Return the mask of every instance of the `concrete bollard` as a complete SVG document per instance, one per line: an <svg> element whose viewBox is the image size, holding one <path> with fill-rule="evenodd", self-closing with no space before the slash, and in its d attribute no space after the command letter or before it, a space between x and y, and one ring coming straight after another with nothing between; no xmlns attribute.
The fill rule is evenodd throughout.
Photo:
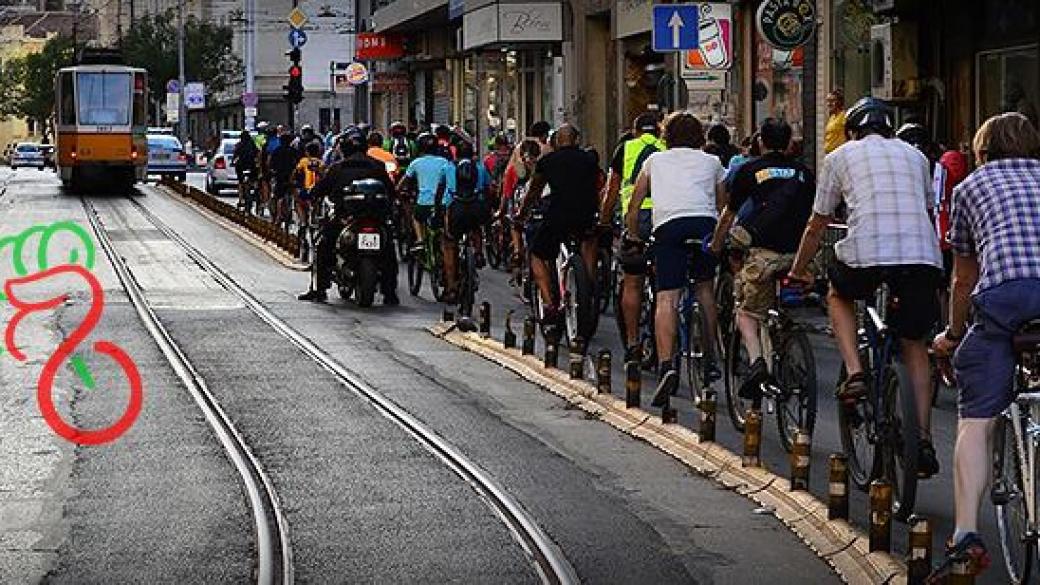
<svg viewBox="0 0 1040 585"><path fill-rule="evenodd" d="M921 585L925 583L932 569L932 530L929 522L925 517L914 514L907 521L910 529L909 536L909 543L906 560L908 571L908 585Z"/></svg>
<svg viewBox="0 0 1040 585"><path fill-rule="evenodd" d="M803 430L799 430L795 435L790 456L791 469L790 484L791 491L808 491L809 487L811 456L811 436Z"/></svg>
<svg viewBox="0 0 1040 585"><path fill-rule="evenodd" d="M606 349L601 349L598 355L596 371L597 375L597 393L604 394L611 394L611 352Z"/></svg>
<svg viewBox="0 0 1040 585"><path fill-rule="evenodd" d="M832 453L829 459L828 515L829 520L841 519L847 521L849 514L849 493L848 484L849 480L848 461L847 456L842 453Z"/></svg>
<svg viewBox="0 0 1040 585"><path fill-rule="evenodd" d="M975 581L975 571L969 558L959 562L953 563L951 569L947 583L950 585L974 585Z"/></svg>
<svg viewBox="0 0 1040 585"><path fill-rule="evenodd" d="M479 310L479 321L478 330L481 337L486 338L490 337L491 329L491 305L487 300L481 303Z"/></svg>
<svg viewBox="0 0 1040 585"><path fill-rule="evenodd" d="M885 479L880 478L871 482L869 490L870 506L869 551L891 553L892 509L892 487Z"/></svg>
<svg viewBox="0 0 1040 585"><path fill-rule="evenodd" d="M638 408L640 405L641 383L642 378L639 362L629 362L625 364L626 376L626 380L625 384L626 390L626 408Z"/></svg>
<svg viewBox="0 0 1040 585"><path fill-rule="evenodd" d="M446 306L443 310L442 317L442 321L447 322L455 322L455 316L453 311L450 307Z"/></svg>
<svg viewBox="0 0 1040 585"><path fill-rule="evenodd" d="M504 326L504 335L503 344L506 349L511 349L516 347L517 343L517 337L511 326L511 322L514 311L511 308L507 313Z"/></svg>
<svg viewBox="0 0 1040 585"><path fill-rule="evenodd" d="M758 410L751 408L746 412L745 419L745 428L743 446L742 467L761 467L760 453L761 443L761 414Z"/></svg>
<svg viewBox="0 0 1040 585"><path fill-rule="evenodd" d="M697 407L700 412L698 431L698 435L701 442L715 442L715 433L717 405L717 393L712 390L707 390L703 398Z"/></svg>
<svg viewBox="0 0 1040 585"><path fill-rule="evenodd" d="M535 322L532 316L528 315L524 320L523 329L522 355L533 355L535 352Z"/></svg>
<svg viewBox="0 0 1040 585"><path fill-rule="evenodd" d="M579 380L584 378L584 341L580 338L575 338L570 346L569 361L569 378L573 380Z"/></svg>
<svg viewBox="0 0 1040 585"><path fill-rule="evenodd" d="M556 368L558 365L558 341L555 339L545 338L545 348L543 364L545 368Z"/></svg>

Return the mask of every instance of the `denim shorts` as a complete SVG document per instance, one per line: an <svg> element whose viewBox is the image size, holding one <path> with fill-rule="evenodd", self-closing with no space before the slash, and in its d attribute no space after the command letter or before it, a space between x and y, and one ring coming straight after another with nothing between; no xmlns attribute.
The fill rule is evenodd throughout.
<svg viewBox="0 0 1040 585"><path fill-rule="evenodd" d="M1025 323L1040 316L1040 279L1020 279L1006 282L979 293L973 299L975 314L974 322L954 355L953 364L959 389L959 413L962 418L990 418L998 415L1011 404L1013 396L1015 357L1011 343L1012 336Z"/></svg>
<svg viewBox="0 0 1040 585"><path fill-rule="evenodd" d="M698 217L682 217L670 220L657 228L654 233L653 251L655 263L657 290L661 291L681 289L686 285L691 251L684 245L684 241L691 238L704 240L712 234L715 228L716 219L705 216ZM715 276L718 261L700 249L693 251L694 272L693 277L699 282L710 280Z"/></svg>

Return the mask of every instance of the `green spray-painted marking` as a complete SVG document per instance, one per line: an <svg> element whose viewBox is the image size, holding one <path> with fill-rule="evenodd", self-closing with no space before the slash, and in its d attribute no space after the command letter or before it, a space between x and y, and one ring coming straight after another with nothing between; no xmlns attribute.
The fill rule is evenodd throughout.
<svg viewBox="0 0 1040 585"><path fill-rule="evenodd" d="M92 391L95 387L95 382L86 365L80 356L73 356L70 361L76 373L87 388Z"/></svg>

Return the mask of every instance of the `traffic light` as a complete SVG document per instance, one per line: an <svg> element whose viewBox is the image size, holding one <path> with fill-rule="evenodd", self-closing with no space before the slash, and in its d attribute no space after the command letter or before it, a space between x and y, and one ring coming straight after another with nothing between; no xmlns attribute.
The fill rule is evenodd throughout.
<svg viewBox="0 0 1040 585"><path fill-rule="evenodd" d="M303 99L302 67L300 62L302 56L299 47L286 52L290 62L288 83L283 87L286 91L285 100L293 104L299 104Z"/></svg>

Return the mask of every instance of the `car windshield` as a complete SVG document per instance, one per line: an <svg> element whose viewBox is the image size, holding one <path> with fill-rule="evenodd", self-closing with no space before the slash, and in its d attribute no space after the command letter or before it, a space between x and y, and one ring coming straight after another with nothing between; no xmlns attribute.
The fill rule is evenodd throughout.
<svg viewBox="0 0 1040 585"><path fill-rule="evenodd" d="M89 72L80 72L78 75L79 123L83 125L126 125L130 123L131 96L131 75L127 73Z"/></svg>
<svg viewBox="0 0 1040 585"><path fill-rule="evenodd" d="M31 144L22 144L17 146L17 151L21 153L34 153L39 152L39 147L35 145Z"/></svg>
<svg viewBox="0 0 1040 585"><path fill-rule="evenodd" d="M148 143L149 149L169 151L176 151L178 152L182 150L181 144L177 138L170 136L148 136Z"/></svg>
<svg viewBox="0 0 1040 585"><path fill-rule="evenodd" d="M222 150L223 154L228 155L233 154L237 143L237 141L224 141L222 146Z"/></svg>

